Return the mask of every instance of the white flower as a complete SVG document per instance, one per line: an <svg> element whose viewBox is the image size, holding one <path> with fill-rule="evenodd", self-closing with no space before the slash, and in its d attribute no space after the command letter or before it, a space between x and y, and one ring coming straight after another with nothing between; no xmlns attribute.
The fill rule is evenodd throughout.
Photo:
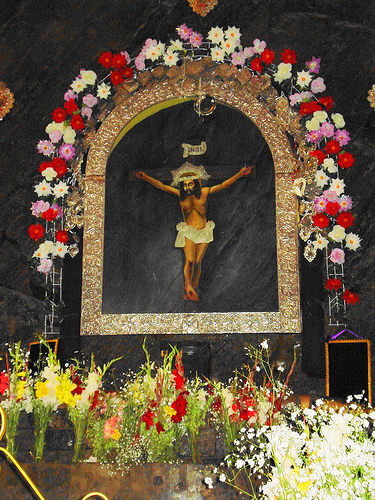
<svg viewBox="0 0 375 500"><path fill-rule="evenodd" d="M313 246L317 249L323 249L327 247L329 241L324 237L319 234L319 235L316 236L316 240L313 242Z"/></svg>
<svg viewBox="0 0 375 500"><path fill-rule="evenodd" d="M340 113L333 113L331 116L332 119L334 123L337 128L343 128L345 125L345 121L343 117Z"/></svg>
<svg viewBox="0 0 375 500"><path fill-rule="evenodd" d="M70 86L74 92L79 93L85 89L87 85L82 78L76 78L72 83Z"/></svg>
<svg viewBox="0 0 375 500"><path fill-rule="evenodd" d="M315 174L315 181L318 187L322 187L326 185L329 179L329 178L322 169L318 169Z"/></svg>
<svg viewBox="0 0 375 500"><path fill-rule="evenodd" d="M218 62L222 62L224 59L225 55L225 51L223 48L219 47L214 47L216 48L211 48L211 57L213 61Z"/></svg>
<svg viewBox="0 0 375 500"><path fill-rule="evenodd" d="M291 69L292 71L292 65L289 63L280 63L277 68L277 71L274 77L275 80L279 83L289 78L291 78L292 74Z"/></svg>
<svg viewBox="0 0 375 500"><path fill-rule="evenodd" d="M312 77L308 71L299 71L301 72L297 72L297 85L298 85L303 88L308 86L309 85L312 78Z"/></svg>
<svg viewBox="0 0 375 500"><path fill-rule="evenodd" d="M320 123L322 123L326 121L328 117L328 115L326 111L320 110L322 111L316 111L313 113L313 117L317 119Z"/></svg>
<svg viewBox="0 0 375 500"><path fill-rule="evenodd" d="M97 97L100 98L107 99L111 93L110 86L106 85L104 82L99 85L98 84L97 93Z"/></svg>
<svg viewBox="0 0 375 500"><path fill-rule="evenodd" d="M215 44L220 44L223 40L224 42L224 33L223 29L219 27L214 27L216 28L211 28L211 29L208 33L207 37L211 42Z"/></svg>
<svg viewBox="0 0 375 500"><path fill-rule="evenodd" d="M231 54L234 50L236 46L236 41L234 40L229 39L222 42L221 46L225 52L227 54Z"/></svg>
<svg viewBox="0 0 375 500"><path fill-rule="evenodd" d="M49 240L45 241L39 245L38 249L34 252L33 257L34 258L44 259L54 252L55 248L55 246L53 242Z"/></svg>
<svg viewBox="0 0 375 500"><path fill-rule="evenodd" d="M146 48L145 56L147 59L151 59L151 61L155 61L164 54L164 44L160 43L156 44L158 45L152 45Z"/></svg>
<svg viewBox="0 0 375 500"><path fill-rule="evenodd" d="M240 31L238 28L234 27L228 27L228 28L225 32L225 36L227 40L233 40L236 45L238 41L239 42L241 35Z"/></svg>
<svg viewBox="0 0 375 500"><path fill-rule="evenodd" d="M95 72L90 70L81 70L80 74L83 81L86 85L94 85L94 84L96 80L97 76Z"/></svg>
<svg viewBox="0 0 375 500"><path fill-rule="evenodd" d="M164 64L167 66L171 66L176 65L176 64L178 60L178 55L176 52L172 52L174 51L168 49L165 55L164 56Z"/></svg>
<svg viewBox="0 0 375 500"><path fill-rule="evenodd" d="M266 339L264 339L261 343L260 345L262 349L268 349L269 345L268 344L268 340Z"/></svg>
<svg viewBox="0 0 375 500"><path fill-rule="evenodd" d="M307 130L311 131L312 130L317 130L320 128L320 124L319 120L315 117L313 117L313 118L307 121L305 125Z"/></svg>
<svg viewBox="0 0 375 500"><path fill-rule="evenodd" d="M338 172L338 168L336 164L335 163L333 158L325 158L322 165L323 167L323 168L327 169L329 173L336 173Z"/></svg>
<svg viewBox="0 0 375 500"><path fill-rule="evenodd" d="M42 173L42 176L49 182L50 182L57 176L57 172L51 167L47 167L49 168L44 169Z"/></svg>
<svg viewBox="0 0 375 500"><path fill-rule="evenodd" d="M338 178L332 180L330 185L329 190L334 191L338 194L336 195L341 195L344 191L345 184L343 180Z"/></svg>
<svg viewBox="0 0 375 500"><path fill-rule="evenodd" d="M219 481L221 482L225 482L226 480L226 475L223 473L221 473L219 477Z"/></svg>
<svg viewBox="0 0 375 500"><path fill-rule="evenodd" d="M65 126L63 129L63 139L66 144L74 144L76 136L76 132L72 128L71 126Z"/></svg>
<svg viewBox="0 0 375 500"><path fill-rule="evenodd" d="M332 231L328 233L328 237L333 240L337 242L343 241L344 240L346 235L345 232L345 228L339 225L335 225Z"/></svg>
<svg viewBox="0 0 375 500"><path fill-rule="evenodd" d="M206 483L211 490L213 487L213 479L209 477L207 477L204 479L205 485Z"/></svg>
<svg viewBox="0 0 375 500"><path fill-rule="evenodd" d="M34 187L34 191L39 195L37 196L47 196L51 194L51 187L49 183L45 180L44 180L38 184Z"/></svg>
<svg viewBox="0 0 375 500"><path fill-rule="evenodd" d="M235 463L235 467L238 469L239 469L243 468L246 464L244 460L242 459L237 459Z"/></svg>
<svg viewBox="0 0 375 500"><path fill-rule="evenodd" d="M360 243L361 240L358 235L357 235L353 233L349 233L346 237L346 247L354 251L361 246Z"/></svg>
<svg viewBox="0 0 375 500"><path fill-rule="evenodd" d="M68 187L66 183L61 181L59 183L55 185L53 189L53 193L56 198L59 198L65 196L68 192Z"/></svg>
<svg viewBox="0 0 375 500"><path fill-rule="evenodd" d="M179 40L170 40L170 44L171 44L168 50L170 49L174 50L181 51L183 50L183 46L181 41Z"/></svg>
<svg viewBox="0 0 375 500"><path fill-rule="evenodd" d="M68 250L68 247L62 243L57 242L54 250L53 255L55 255L63 258L66 254Z"/></svg>

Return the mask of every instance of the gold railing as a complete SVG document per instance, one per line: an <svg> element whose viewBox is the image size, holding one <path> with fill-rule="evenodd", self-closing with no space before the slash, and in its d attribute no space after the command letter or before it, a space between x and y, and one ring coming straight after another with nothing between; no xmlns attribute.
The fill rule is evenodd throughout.
<svg viewBox="0 0 375 500"><path fill-rule="evenodd" d="M19 463L7 449L0 447L0 452L2 452L15 467L32 490L39 500L46 500L44 496L40 492L38 488ZM0 441L2 440L5 433L6 427L6 416L4 410L0 404L0 415L1 419L0 430ZM104 500L109 500L107 496L99 492L91 492L83 497L82 500L88 500L89 498L98 497Z"/></svg>

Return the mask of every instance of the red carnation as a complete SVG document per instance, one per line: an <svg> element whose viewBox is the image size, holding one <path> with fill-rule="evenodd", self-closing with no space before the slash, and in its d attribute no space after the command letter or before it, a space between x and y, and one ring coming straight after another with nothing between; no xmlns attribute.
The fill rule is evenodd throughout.
<svg viewBox="0 0 375 500"><path fill-rule="evenodd" d="M359 304L359 298L357 294L348 290L344 290L346 291L343 294L343 300L349 304L351 304L353 305L358 302Z"/></svg>
<svg viewBox="0 0 375 500"><path fill-rule="evenodd" d="M85 127L84 121L80 115L74 115L71 120L70 123L71 127L76 131L80 131L84 129Z"/></svg>
<svg viewBox="0 0 375 500"><path fill-rule="evenodd" d="M123 67L123 74L125 79L129 79L133 77L133 69L128 66L127 65L124 69Z"/></svg>
<svg viewBox="0 0 375 500"><path fill-rule="evenodd" d="M295 51L290 49L285 49L282 53L280 57L281 57L282 62L287 63L295 64L297 62L296 55Z"/></svg>
<svg viewBox="0 0 375 500"><path fill-rule="evenodd" d="M120 53L119 53L117 54L116 54L112 57L111 66L116 69L120 69L124 67L126 63L126 59L124 55Z"/></svg>
<svg viewBox="0 0 375 500"><path fill-rule="evenodd" d="M150 409L141 416L141 421L146 423L146 430L149 430L152 425L153 427L153 422L155 415Z"/></svg>
<svg viewBox="0 0 375 500"><path fill-rule="evenodd" d="M51 208L50 208L41 213L42 218L46 220L46 221L50 221L54 220L57 216L58 214L58 210Z"/></svg>
<svg viewBox="0 0 375 500"><path fill-rule="evenodd" d="M252 70L257 72L260 73L264 70L263 65L259 57L256 57L251 61L250 66Z"/></svg>
<svg viewBox="0 0 375 500"><path fill-rule="evenodd" d="M52 113L52 119L57 123L61 123L65 120L66 116L66 112L64 108L58 107L60 108L56 108Z"/></svg>
<svg viewBox="0 0 375 500"><path fill-rule="evenodd" d="M318 159L318 163L319 165L322 164L327 157L327 156L324 152L324 151L318 149L310 152L310 156L312 157L316 157Z"/></svg>
<svg viewBox="0 0 375 500"><path fill-rule="evenodd" d="M121 70L115 70L111 72L110 77L112 84L116 86L124 82L124 76Z"/></svg>
<svg viewBox="0 0 375 500"><path fill-rule="evenodd" d="M324 149L329 154L336 154L340 152L341 148L341 147L338 141L334 140L329 140L331 141L328 141Z"/></svg>
<svg viewBox="0 0 375 500"><path fill-rule="evenodd" d="M39 223L35 225L33 223L28 229L28 231L30 238L36 241L43 237L44 235L44 230L43 226Z"/></svg>
<svg viewBox="0 0 375 500"><path fill-rule="evenodd" d="M60 178L64 176L68 169L68 167L66 161L61 158L57 157L55 157L51 162L49 165L50 166L55 170L57 174L57 178Z"/></svg>
<svg viewBox="0 0 375 500"><path fill-rule="evenodd" d="M355 219L352 213L350 212L342 212L344 213L340 213L336 219L336 221L338 224L346 229L354 224Z"/></svg>
<svg viewBox="0 0 375 500"><path fill-rule="evenodd" d="M262 52L261 57L261 61L263 61L266 65L270 64L274 61L275 57L274 51L271 50L267 48Z"/></svg>
<svg viewBox="0 0 375 500"><path fill-rule="evenodd" d="M158 433L159 434L161 433L159 432L164 432L165 430L160 422L157 422L156 425L156 429Z"/></svg>
<svg viewBox="0 0 375 500"><path fill-rule="evenodd" d="M45 170L50 167L53 167L51 163L52 162L45 161L40 164L39 169L38 169L41 174L44 170Z"/></svg>
<svg viewBox="0 0 375 500"><path fill-rule="evenodd" d="M68 232L65 230L58 230L55 236L57 241L61 243L65 244L68 242L69 238Z"/></svg>
<svg viewBox="0 0 375 500"><path fill-rule="evenodd" d="M319 213L313 216L313 221L314 225L322 229L328 226L329 224L329 218L324 214Z"/></svg>
<svg viewBox="0 0 375 500"><path fill-rule="evenodd" d="M326 213L329 215L335 216L340 209L341 207L339 203L337 202L327 202L325 209Z"/></svg>
<svg viewBox="0 0 375 500"><path fill-rule="evenodd" d="M322 110L322 108L317 101L310 101L306 102L302 102L300 106L299 112L302 116L306 116L312 114L316 111L318 111Z"/></svg>
<svg viewBox="0 0 375 500"><path fill-rule="evenodd" d="M349 168L354 164L355 160L354 156L350 153L349 152L339 153L337 162L341 168L345 168L347 169Z"/></svg>
<svg viewBox="0 0 375 500"><path fill-rule="evenodd" d="M74 99L69 99L69 100L65 102L64 107L67 113L71 115L78 110L78 107Z"/></svg>
<svg viewBox="0 0 375 500"><path fill-rule="evenodd" d="M333 97L327 96L325 97L321 97L319 98L319 102L325 107L326 111L328 111L334 106L334 102L332 98Z"/></svg>
<svg viewBox="0 0 375 500"><path fill-rule="evenodd" d="M329 290L338 290L342 288L342 281L339 279L333 278L329 278L331 279L327 279L326 283L325 288Z"/></svg>
<svg viewBox="0 0 375 500"><path fill-rule="evenodd" d="M101 54L98 61L105 69L109 69L110 68L112 64L112 60L113 56L111 52L105 52Z"/></svg>

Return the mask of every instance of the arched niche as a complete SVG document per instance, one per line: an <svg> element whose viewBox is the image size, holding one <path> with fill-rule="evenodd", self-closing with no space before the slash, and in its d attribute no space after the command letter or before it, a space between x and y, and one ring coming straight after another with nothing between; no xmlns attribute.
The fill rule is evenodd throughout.
<svg viewBox="0 0 375 500"><path fill-rule="evenodd" d="M116 107L103 122L92 142L87 160L85 186L85 214L83 260L83 281L81 331L82 335L149 334L167 333L214 334L236 332L259 333L297 333L301 331L297 226L297 204L292 189L296 167L296 160L291 151L289 140L278 119L259 98L259 89L265 82L255 78L249 78L243 81L231 76L213 75L214 67L210 66L208 74L198 71L186 78L185 74L179 78L160 78L160 74L150 74L146 85L128 86L118 95ZM200 311L198 307L189 309L181 296L181 310L174 312L123 312L117 303L111 311L110 299L103 300L103 286L110 286L111 279L103 280L104 262L109 257L105 250L105 240L111 237L106 231L106 191L108 162L113 150L135 126L155 113L187 103L197 96L207 94L213 96L218 104L238 113L253 124L259 132L269 148L273 164L275 219L275 250L277 281L277 308L269 307L267 311L246 309L242 304L238 311L232 306L227 311L223 305L220 311ZM118 293L122 293L124 286L124 282L118 289ZM118 273L122 272L120 263ZM132 220L133 225L140 223ZM133 280L128 286L134 286Z"/></svg>

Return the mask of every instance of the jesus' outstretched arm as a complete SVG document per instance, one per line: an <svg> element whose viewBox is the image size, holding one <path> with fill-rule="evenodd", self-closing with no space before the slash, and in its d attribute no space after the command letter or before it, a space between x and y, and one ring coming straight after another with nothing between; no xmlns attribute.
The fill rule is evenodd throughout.
<svg viewBox="0 0 375 500"><path fill-rule="evenodd" d="M245 176L249 175L254 167L250 166L252 167L244 167L240 169L238 173L237 173L233 176L227 179L220 184L215 185L210 188L209 193L212 194L220 191L228 187L242 177Z"/></svg>

